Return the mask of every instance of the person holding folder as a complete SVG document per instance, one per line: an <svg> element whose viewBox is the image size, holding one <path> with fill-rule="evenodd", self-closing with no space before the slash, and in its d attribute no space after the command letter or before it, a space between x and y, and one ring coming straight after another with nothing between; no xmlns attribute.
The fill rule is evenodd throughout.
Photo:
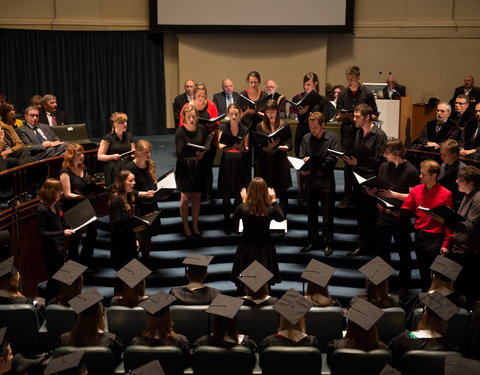
<svg viewBox="0 0 480 375"><path fill-rule="evenodd" d="M104 172L105 178L105 186L110 187L113 183L118 172L124 169L129 160L129 153L135 151L133 135L129 132L127 132L128 122L127 124L128 117L125 113L115 112L110 117L111 128L112 126L111 132L104 136L100 143L97 154L97 159L102 162L105 162Z"/></svg>
<svg viewBox="0 0 480 375"><path fill-rule="evenodd" d="M236 206L241 203L240 190L248 185L250 178L250 172L246 161L245 154L249 149L249 141L248 128L240 123L240 119L242 111L238 104L230 104L227 110L227 115L231 121L220 126L219 139L219 148L222 152L222 156L218 174L218 191L222 193L222 205L225 221L225 233L230 235L232 231L231 224L230 215L232 211L231 206L231 198L234 198L234 205Z"/></svg>
<svg viewBox="0 0 480 375"><path fill-rule="evenodd" d="M292 186L292 181L290 171L290 165L287 158L287 152L292 149L292 141L291 136L283 141L280 137L269 140L266 145L258 145L255 154L255 176L264 178L268 186L274 189L279 199L282 209L286 216L288 205L287 189ZM257 125L256 132L267 136L277 131L285 125L281 122L277 103L273 100L268 100L264 108L265 115L263 121Z"/></svg>
<svg viewBox="0 0 480 375"><path fill-rule="evenodd" d="M90 184L90 179L84 163L84 149L82 145L78 144L69 144L64 155L64 159L60 173L60 180L64 197L64 208L66 212L87 198L84 188ZM86 230L80 230L74 233L69 239L68 252L67 258L88 266L92 264L93 256L97 234L96 222L92 222L86 226ZM86 235L83 241L83 245L80 255L78 250L84 231Z"/></svg>
<svg viewBox="0 0 480 375"><path fill-rule="evenodd" d="M146 140L139 140L135 146L134 160L127 164L126 169L133 173L136 183L134 193L136 200L135 209L136 215L140 217L154 212L159 210L155 194L157 179L154 161L150 159L152 148L151 143ZM143 231L137 232L137 238L139 242L143 263L148 267L150 263L150 259L151 237L160 232L160 221L157 219Z"/></svg>
<svg viewBox="0 0 480 375"><path fill-rule="evenodd" d="M261 90L259 86L261 82L260 74L256 71L252 71L248 73L246 80L247 80L249 88L245 90L240 93L239 103L242 110L241 120L244 125L248 126L252 121L254 124L254 126L261 121L261 117L257 113L263 110L261 106L259 107L251 103L251 101L255 103L262 100L267 96L266 92ZM247 98L248 100L244 99Z"/></svg>
<svg viewBox="0 0 480 375"><path fill-rule="evenodd" d="M183 110L182 113L185 120L185 124L177 129L175 135L176 155L177 157L175 174L177 189L181 192L180 197L180 210L183 226L183 232L186 237L191 239L192 235L199 237L201 234L198 227L198 223L200 212L200 204L202 193L206 191L207 182L206 177L206 168L203 159L205 151L205 142L207 142L207 131L205 127L198 125L199 113L196 107L192 105L186 105ZM192 225L193 233L190 228L188 218L189 202L191 202L192 220ZM201 146L197 148L193 146Z"/></svg>

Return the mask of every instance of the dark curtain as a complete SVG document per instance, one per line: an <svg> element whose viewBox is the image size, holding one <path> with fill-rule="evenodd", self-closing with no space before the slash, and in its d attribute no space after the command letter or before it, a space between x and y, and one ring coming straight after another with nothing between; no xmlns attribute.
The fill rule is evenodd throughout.
<svg viewBox="0 0 480 375"><path fill-rule="evenodd" d="M146 31L117 31L113 32L93 31L52 31L8 30L2 29L0 33L2 49L0 57L0 89L17 108L17 113L24 110L28 105L31 97L35 94L43 95L49 93L57 96L58 108L67 112L70 124L85 122L89 125L90 136L94 138L102 137L109 129L108 118L113 111L124 112L129 116L129 130L137 138L142 135L166 134L164 77L163 54L163 35Z"/></svg>

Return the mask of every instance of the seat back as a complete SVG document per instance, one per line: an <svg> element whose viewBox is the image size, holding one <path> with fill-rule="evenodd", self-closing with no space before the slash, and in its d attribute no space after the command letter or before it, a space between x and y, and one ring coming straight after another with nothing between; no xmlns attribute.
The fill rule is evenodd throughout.
<svg viewBox="0 0 480 375"><path fill-rule="evenodd" d="M36 309L32 304L10 304L6 305L0 305L0 326L4 327L8 327L6 335L6 339L10 342L14 353L21 353L25 356L32 357L44 351L39 338L39 331L40 327Z"/></svg>
<svg viewBox="0 0 480 375"><path fill-rule="evenodd" d="M46 320L47 334L47 345L49 350L53 349L58 339L63 333L71 330L74 326L76 322L77 316L73 309L70 307L54 304L52 304L47 306L45 313Z"/></svg>
<svg viewBox="0 0 480 375"><path fill-rule="evenodd" d="M174 331L187 337L188 341L192 344L197 338L210 333L211 321L210 315L205 312L208 306L206 305L185 306L181 305L174 305L170 307L171 315L174 325Z"/></svg>
<svg viewBox="0 0 480 375"><path fill-rule="evenodd" d="M316 336L318 340L319 346L323 351L326 351L328 347L328 343L335 339L338 339L342 337L342 332L345 328L345 319L343 315L343 308L336 306L331 306L327 307L312 307L305 317L307 333Z"/></svg>
<svg viewBox="0 0 480 375"><path fill-rule="evenodd" d="M165 375L183 375L186 364L186 360L184 357L181 349L175 346L158 346L154 347L139 345L133 345L124 349L124 364L125 372L135 369L151 361L158 360L160 363Z"/></svg>
<svg viewBox="0 0 480 375"><path fill-rule="evenodd" d="M458 352L446 351L435 351L417 350L413 350L405 353L401 361L402 374L415 375L443 375L445 367L445 355L452 355L462 357L462 354Z"/></svg>
<svg viewBox="0 0 480 375"><path fill-rule="evenodd" d="M200 346L195 349L192 355L192 366L194 375L251 375L256 362L256 358L249 348L239 345L229 349L211 346Z"/></svg>
<svg viewBox="0 0 480 375"><path fill-rule="evenodd" d="M96 143L90 139L89 134L88 127L86 123L80 123L78 124L60 125L56 126L52 126L52 130L58 138L59 138L63 141L70 143L77 143L88 146L85 149L91 149L95 148Z"/></svg>
<svg viewBox="0 0 480 375"><path fill-rule="evenodd" d="M75 347L73 346L65 346L55 349L53 355L54 359L74 352L85 351L82 361L85 363L89 375L113 375L115 372L115 362L113 353L110 349L102 346Z"/></svg>
<svg viewBox="0 0 480 375"><path fill-rule="evenodd" d="M448 320L448 337L454 342L461 348L463 347L467 339L468 329L470 321L470 315L468 311L464 309L460 309L452 318ZM422 308L416 308L413 313L412 326L412 330L416 330L422 314L423 310Z"/></svg>
<svg viewBox="0 0 480 375"><path fill-rule="evenodd" d="M237 314L238 330L240 334L246 334L256 342L258 343L264 339L264 338L277 332L278 326L278 313L274 310L272 306L254 307L246 306L242 306Z"/></svg>
<svg viewBox="0 0 480 375"><path fill-rule="evenodd" d="M379 337L381 341L388 345L391 340L392 339L402 333L405 329L405 312L403 308L397 307L393 307L384 309L383 308L384 314L377 322L376 325L378 331Z"/></svg>
<svg viewBox="0 0 480 375"><path fill-rule="evenodd" d="M144 309L138 306L132 308L123 306L112 306L107 309L107 319L108 331L117 335L125 346L129 345L134 337L141 336L146 327L146 313Z"/></svg>
<svg viewBox="0 0 480 375"><path fill-rule="evenodd" d="M332 354L330 360L331 375L350 375L354 373L357 375L379 375L386 364L391 364L392 356L390 351L382 349L373 350L369 352L366 352L362 350L347 348L338 348Z"/></svg>
<svg viewBox="0 0 480 375"><path fill-rule="evenodd" d="M292 374L299 375L316 375L321 374L322 366L322 360L321 351L313 347L292 347L272 346L267 348L261 353L259 361L262 371L262 375L288 375Z"/></svg>

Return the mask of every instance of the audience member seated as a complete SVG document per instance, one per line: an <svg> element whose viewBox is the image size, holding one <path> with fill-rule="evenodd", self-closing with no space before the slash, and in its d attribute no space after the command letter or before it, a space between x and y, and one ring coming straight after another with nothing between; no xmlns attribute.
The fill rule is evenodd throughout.
<svg viewBox="0 0 480 375"><path fill-rule="evenodd" d="M58 272L54 274L52 278L60 282L59 292L57 296L52 299L48 304L56 304L64 306L70 306L68 302L75 297L82 293L83 285L83 273L87 268L86 266L71 260L69 260L62 266Z"/></svg>
<svg viewBox="0 0 480 375"><path fill-rule="evenodd" d="M414 148L421 148L427 150L438 151L440 144L448 139L452 139L458 142L461 142L461 129L451 122L449 118L451 114L451 106L444 102L442 102L437 105L436 114L436 119L428 122L425 126L417 139L413 143Z"/></svg>
<svg viewBox="0 0 480 375"><path fill-rule="evenodd" d="M459 160L460 149L459 144L455 141L450 139L443 142L440 146L440 155L443 162L440 167L440 172L437 181L442 186L451 191L452 195L454 209L458 208L463 197L463 193L459 192L457 182L456 184L458 171L467 165Z"/></svg>
<svg viewBox="0 0 480 375"><path fill-rule="evenodd" d="M40 124L46 124L51 126L64 125L69 123L67 115L64 111L57 109L57 100L55 96L50 94L47 94L42 97L41 102L42 107L40 111L39 120L38 120Z"/></svg>
<svg viewBox="0 0 480 375"><path fill-rule="evenodd" d="M145 294L146 286L145 278L153 272L136 259L133 259L115 274L124 282L123 296L114 296L111 301L111 305L114 305L130 307L134 307L147 298Z"/></svg>
<svg viewBox="0 0 480 375"><path fill-rule="evenodd" d="M329 350L327 353L327 362L330 363L331 355L335 349L342 348L346 348L357 349L365 351L370 351L378 349L386 349L387 347L379 338L377 329L375 325L378 320L383 316L383 311L372 304L362 299L357 299L345 313L345 316L348 320L346 332L343 338L334 340L329 345Z"/></svg>
<svg viewBox="0 0 480 375"><path fill-rule="evenodd" d="M473 110L476 103L480 101L480 88L474 86L475 81L473 76L466 76L464 79L464 85L456 88L454 92L453 96L449 103L450 105L454 105L455 100L459 95L463 94L469 96L470 104L469 108Z"/></svg>
<svg viewBox="0 0 480 375"><path fill-rule="evenodd" d="M35 107L30 106L25 111L25 117L26 125L19 128L16 131L22 141L27 147L31 146L33 147L32 154L35 158L35 160L38 160L61 155L65 152L66 147L66 143L61 141L55 134L48 125L40 124L38 120L39 112Z"/></svg>
<svg viewBox="0 0 480 375"><path fill-rule="evenodd" d="M353 299L360 298L366 300L381 309L392 307L396 307L400 305L398 296L393 296L389 294L389 284L388 279L395 271L392 267L381 258L378 256L360 268L359 271L365 275L366 279L366 291L358 295Z"/></svg>
<svg viewBox="0 0 480 375"><path fill-rule="evenodd" d="M459 127L463 130L466 122L475 116L473 110L469 109L469 97L463 94L458 96L455 100L455 111L451 114L450 119L452 123Z"/></svg>
<svg viewBox="0 0 480 375"><path fill-rule="evenodd" d="M303 346L318 347L318 341L316 337L312 335L308 335L306 332L305 320L304 316L313 305L299 293L293 289L289 289L278 301L273 308L280 314L279 326L277 333L266 337L259 345L258 349L259 353L263 352L265 348L272 346L283 346L296 347Z"/></svg>
<svg viewBox="0 0 480 375"><path fill-rule="evenodd" d="M28 105L36 107L39 111L40 111L42 107L41 101L43 96L36 94L32 96L30 100L30 104Z"/></svg>
<svg viewBox="0 0 480 375"><path fill-rule="evenodd" d="M249 266L238 275L238 277L245 285L245 295L241 297L244 301L244 306L257 306L257 307L274 305L278 299L269 295L269 280L273 277L272 273L257 261L253 261Z"/></svg>
<svg viewBox="0 0 480 375"><path fill-rule="evenodd" d="M193 91L196 83L192 80L186 80L184 84L185 92L175 97L173 105L174 110L174 114L175 128L178 128L180 123L180 113L185 104L190 103L193 99Z"/></svg>
<svg viewBox="0 0 480 375"><path fill-rule="evenodd" d="M335 270L336 269L317 260L313 259L309 262L301 277L307 280L307 288L305 294L305 298L310 301L313 305L318 307L341 306L338 300L334 298L329 294L328 287L328 283Z"/></svg>
<svg viewBox="0 0 480 375"><path fill-rule="evenodd" d="M16 129L16 128L23 126L23 122L19 119L16 118L16 113L15 106L12 104L4 102L0 107L0 125L8 125Z"/></svg>
<svg viewBox="0 0 480 375"><path fill-rule="evenodd" d="M0 305L11 304L31 304L33 303L32 299L25 297L20 291L20 274L17 269L14 265L14 259L15 258L11 257L4 261L0 265Z"/></svg>
<svg viewBox="0 0 480 375"><path fill-rule="evenodd" d="M464 138L463 147L460 151L460 156L471 158L476 160L480 160L480 103L475 105L475 117L466 122L464 132Z"/></svg>
<svg viewBox="0 0 480 375"><path fill-rule="evenodd" d="M146 319L147 326L142 335L132 339L132 345L163 346L175 346L181 349L187 361L191 352L187 338L183 335L174 332L169 306L176 298L162 291L161 291L139 303L147 312Z"/></svg>
<svg viewBox="0 0 480 375"><path fill-rule="evenodd" d="M394 366L399 367L402 357L407 351L414 350L453 351L458 351L458 347L447 337L448 320L458 311L458 307L451 302L439 292L437 291L431 293L421 293L420 300L426 305L416 331L409 331L407 330L396 337L390 342L389 347L392 352Z"/></svg>
<svg viewBox="0 0 480 375"><path fill-rule="evenodd" d="M234 82L230 79L227 78L222 81L222 92L217 93L213 95L213 102L217 109L219 114L223 114L227 112L227 108L228 108L230 104L238 104L239 100L239 93L234 91Z"/></svg>
<svg viewBox="0 0 480 375"><path fill-rule="evenodd" d="M185 258L183 262L186 266L186 277L188 281L188 284L177 288L173 288L168 292L176 298L173 304L184 305L209 305L221 291L203 284L208 274L207 269L208 265L213 258L213 256L190 254Z"/></svg>
<svg viewBox="0 0 480 375"><path fill-rule="evenodd" d="M238 345L244 346L250 349L253 354L256 350L257 345L253 340L246 335L240 334L238 332L237 319L236 315L238 311L243 303L242 299L219 294L214 300L211 305L207 308L206 312L214 315L214 320L212 333L209 335L203 336L197 339L194 344L194 347L205 345L216 346L226 348L231 348Z"/></svg>
<svg viewBox="0 0 480 375"><path fill-rule="evenodd" d="M12 368L12 362L14 357L12 351L11 347L9 342L5 340L5 336L7 328L3 326L0 330L0 375L8 374Z"/></svg>
<svg viewBox="0 0 480 375"><path fill-rule="evenodd" d="M395 77L389 76L386 81L387 85L383 88L383 99L387 99L396 100L400 99L400 97L405 97L406 95L406 87L399 84L397 82Z"/></svg>
<svg viewBox="0 0 480 375"><path fill-rule="evenodd" d="M460 308L467 308L466 297L454 290L454 283L463 267L455 262L443 256L438 255L431 266L432 274L432 281L427 293L431 294L436 291L440 293L450 301ZM416 295L404 304L404 308L407 314L407 324L411 325L413 321L413 313L416 308L421 308L425 305L420 301L420 295Z"/></svg>
<svg viewBox="0 0 480 375"><path fill-rule="evenodd" d="M282 120L286 118L286 105L287 101L286 101L285 97L277 92L276 91L278 87L277 83L274 80L268 79L265 81L265 85L264 90L267 95L272 95L272 99L277 103L279 110L279 116Z"/></svg>
<svg viewBox="0 0 480 375"><path fill-rule="evenodd" d="M78 347L91 346L101 346L110 348L114 356L116 365L120 363L123 350L123 346L119 338L113 333L106 332L104 308L101 302L103 298L96 289L92 288L74 298L70 301L70 305L78 315L77 321L72 330L61 335L55 347L68 346L74 346Z"/></svg>

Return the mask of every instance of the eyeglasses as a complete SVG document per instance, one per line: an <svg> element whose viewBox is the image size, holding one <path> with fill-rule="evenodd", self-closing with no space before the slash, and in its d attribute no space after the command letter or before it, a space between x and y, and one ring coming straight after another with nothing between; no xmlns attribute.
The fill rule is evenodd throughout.
<svg viewBox="0 0 480 375"><path fill-rule="evenodd" d="M39 114L27 114L27 116L32 117L39 117Z"/></svg>
<svg viewBox="0 0 480 375"><path fill-rule="evenodd" d="M465 105L468 103L464 102L455 102L455 105Z"/></svg>

